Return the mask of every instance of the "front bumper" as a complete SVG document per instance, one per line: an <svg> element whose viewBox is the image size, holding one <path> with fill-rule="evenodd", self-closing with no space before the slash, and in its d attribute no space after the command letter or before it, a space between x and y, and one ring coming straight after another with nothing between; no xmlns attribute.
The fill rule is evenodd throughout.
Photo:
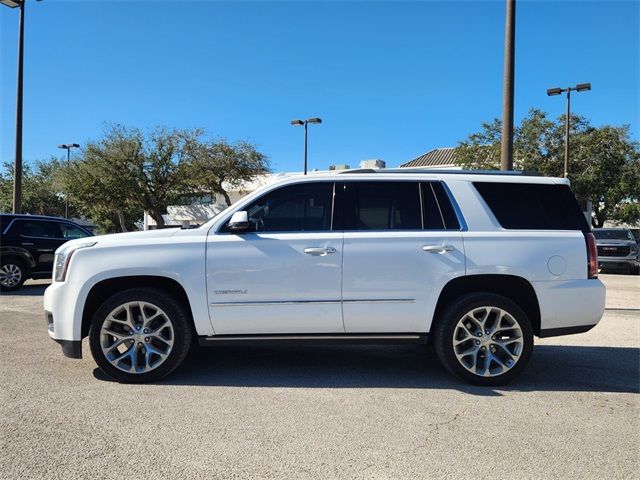
<svg viewBox="0 0 640 480"><path fill-rule="evenodd" d="M63 354L69 358L78 359L82 359L82 348L81 341L56 340L55 341L61 345Z"/></svg>
<svg viewBox="0 0 640 480"><path fill-rule="evenodd" d="M43 302L48 333L51 339L60 344L64 355L70 358L82 359L81 336L82 311L78 311L78 300L80 296L81 286L72 282L54 282L45 290Z"/></svg>

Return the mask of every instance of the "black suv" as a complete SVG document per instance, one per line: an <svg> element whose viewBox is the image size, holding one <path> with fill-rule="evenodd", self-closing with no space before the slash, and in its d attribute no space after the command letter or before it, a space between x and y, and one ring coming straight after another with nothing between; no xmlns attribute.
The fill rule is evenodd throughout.
<svg viewBox="0 0 640 480"><path fill-rule="evenodd" d="M70 221L54 217L28 215L0 214L0 289L4 291L16 290L29 278L36 279L47 278L52 275L55 250L67 241L77 238L92 236L90 231Z"/></svg>

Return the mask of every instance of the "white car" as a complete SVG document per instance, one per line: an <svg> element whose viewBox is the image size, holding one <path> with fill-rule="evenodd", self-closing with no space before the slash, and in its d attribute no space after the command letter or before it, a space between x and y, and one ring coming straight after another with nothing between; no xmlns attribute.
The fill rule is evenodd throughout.
<svg viewBox="0 0 640 480"><path fill-rule="evenodd" d="M155 382L179 367L196 338L201 345L244 342L400 342L433 343L439 358L448 370L470 383L493 386L509 380L522 371L532 354L533 338L584 332L596 325L603 315L606 289L597 278L596 242L566 180L514 174L393 170L363 170L289 177L253 193L198 228L127 233L70 241L56 252L53 283L45 292L44 305L50 337L60 343L66 357L82 358L81 340L88 336L92 355L103 372L121 382Z"/></svg>

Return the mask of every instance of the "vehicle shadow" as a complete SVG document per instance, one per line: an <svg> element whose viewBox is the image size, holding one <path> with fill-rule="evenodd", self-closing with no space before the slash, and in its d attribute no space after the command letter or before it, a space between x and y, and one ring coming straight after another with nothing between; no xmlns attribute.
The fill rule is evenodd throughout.
<svg viewBox="0 0 640 480"><path fill-rule="evenodd" d="M493 388L470 386L450 375L439 362L433 349L422 346L379 346L229 347L200 348L193 352L179 369L160 383L168 385L309 388L390 388L453 389L480 396L499 396L508 391L573 391L638 393L640 389L640 348L541 345L535 347L533 356L526 370L509 385ZM107 379L97 368L93 375L102 380Z"/></svg>
<svg viewBox="0 0 640 480"><path fill-rule="evenodd" d="M40 283L31 285L30 284L24 285L18 289L14 291L10 292L4 292L0 293L1 296L40 296L44 295L44 290L51 284L49 283L44 284Z"/></svg>

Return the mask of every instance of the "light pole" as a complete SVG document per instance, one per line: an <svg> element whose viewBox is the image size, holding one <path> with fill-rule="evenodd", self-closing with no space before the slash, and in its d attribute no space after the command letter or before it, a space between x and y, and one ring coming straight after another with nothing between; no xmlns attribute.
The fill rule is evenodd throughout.
<svg viewBox="0 0 640 480"><path fill-rule="evenodd" d="M315 117L304 120L305 121L297 119L291 121L291 125L296 126L304 126L304 175L307 175L307 126L309 123L314 124L318 124L322 123L322 119Z"/></svg>
<svg viewBox="0 0 640 480"><path fill-rule="evenodd" d="M513 170L513 130L514 108L514 95L515 33L516 0L506 0L505 44L504 53L503 101L502 116L501 149L501 170Z"/></svg>
<svg viewBox="0 0 640 480"><path fill-rule="evenodd" d="M20 11L19 24L17 83L16 114L16 132L15 151L14 166L13 205L13 213L21 213L22 173L22 135L23 113L23 69L24 35L25 9L26 0L0 0L0 3L11 8L19 8Z"/></svg>
<svg viewBox="0 0 640 480"><path fill-rule="evenodd" d="M59 148L68 150L67 151L67 171L68 171L70 164L70 150L73 148L79 148L80 146L79 144L75 143L71 143L69 144L62 144L58 146ZM69 191L65 192L65 218L67 219L69 218L68 209L68 192Z"/></svg>
<svg viewBox="0 0 640 480"><path fill-rule="evenodd" d="M567 98L566 107L565 132L565 147L564 170L564 177L568 178L569 155L569 151L570 111L570 95L571 91L581 92L591 90L591 83L581 83L583 84L578 84L574 87L560 88L552 88L547 90L547 95L550 96L560 95L562 93L566 92L566 100Z"/></svg>

